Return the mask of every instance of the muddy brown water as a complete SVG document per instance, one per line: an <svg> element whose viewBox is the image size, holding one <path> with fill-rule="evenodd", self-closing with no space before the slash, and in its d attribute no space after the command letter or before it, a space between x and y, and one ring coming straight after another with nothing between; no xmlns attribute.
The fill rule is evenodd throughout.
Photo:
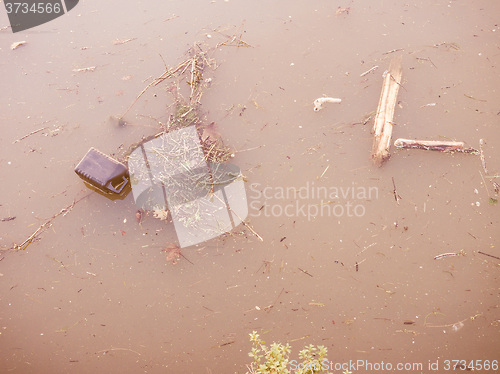
<svg viewBox="0 0 500 374"><path fill-rule="evenodd" d="M488 203L495 195L491 177L500 173L500 38L500 3L492 1L318 1L313 4L303 1L251 2L247 1L152 2L82 1L72 12L51 22L17 34L7 29L0 31L0 141L0 218L17 217L0 223L0 373L242 373L247 370L250 332L258 331L266 342L291 343L293 360L305 344L326 345L331 366L351 362L379 365L416 364L404 372L431 373L430 362L446 370L446 360L500 360L499 260L478 252L500 257L499 206ZM215 121L226 142L237 151L233 161L246 174L250 224L265 240L260 242L241 225L230 234L182 250L191 263L183 259L176 265L167 264L161 248L176 240L173 226L148 217L139 226L132 195L114 202L94 193L74 206L68 214L59 216L24 252L7 250L30 236L47 219L89 192L72 170L90 146L112 155L156 130L156 122L169 120L169 96L162 87L147 92L126 117L137 126L116 127L107 118L122 113L153 77L184 59L186 50L196 42L212 46L239 32L253 48L219 47L213 54L219 68L206 73L213 81L201 100L207 121ZM384 72L395 53L403 55L403 82L395 117L394 137L460 140L477 149L482 138L488 176L484 173L479 156L391 150L393 156L381 169L370 164L371 122L363 125L363 118L377 107ZM321 112L313 112L313 100L324 95L342 98L342 104L327 104ZM462 251L466 254L434 260L439 254ZM8 26L7 14L1 10L0 26ZM377 369L358 366L352 372L373 372ZM12 51L10 44L23 40L28 43ZM46 127L41 131L17 142L25 134ZM336 14L338 7L350 8L348 13ZM401 199L396 203L392 178ZM95 71L74 71L93 66ZM122 45L112 42L134 39ZM378 69L360 77L375 65Z"/></svg>

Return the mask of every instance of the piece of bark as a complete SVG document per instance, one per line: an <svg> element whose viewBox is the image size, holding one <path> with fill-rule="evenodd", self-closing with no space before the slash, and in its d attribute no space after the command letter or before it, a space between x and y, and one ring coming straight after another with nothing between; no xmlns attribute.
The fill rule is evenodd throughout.
<svg viewBox="0 0 500 374"><path fill-rule="evenodd" d="M430 150L446 152L457 152L470 153L477 154L478 152L475 148L465 148L464 142L452 141L419 140L407 139L400 138L395 140L394 145L395 147L405 149L415 149Z"/></svg>
<svg viewBox="0 0 500 374"><path fill-rule="evenodd" d="M402 68L401 66L402 56L397 56L392 59L388 72L385 75L381 93L373 127L374 137L372 152L372 159L376 165L381 166L383 162L390 157L389 151L392 134L392 129L395 107L402 76Z"/></svg>

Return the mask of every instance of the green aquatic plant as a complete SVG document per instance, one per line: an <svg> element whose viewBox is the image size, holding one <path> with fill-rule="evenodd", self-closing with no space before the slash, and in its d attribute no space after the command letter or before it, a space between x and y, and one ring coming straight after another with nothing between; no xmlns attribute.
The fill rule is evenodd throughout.
<svg viewBox="0 0 500 374"><path fill-rule="evenodd" d="M323 346L315 346L311 343L298 353L299 360L290 360L291 351L291 347L288 343L284 345L281 343L273 343L268 347L255 330L250 334L250 339L252 346L249 356L253 358L253 362L247 366L248 370L247 374L308 374L325 373L328 368L327 348Z"/></svg>

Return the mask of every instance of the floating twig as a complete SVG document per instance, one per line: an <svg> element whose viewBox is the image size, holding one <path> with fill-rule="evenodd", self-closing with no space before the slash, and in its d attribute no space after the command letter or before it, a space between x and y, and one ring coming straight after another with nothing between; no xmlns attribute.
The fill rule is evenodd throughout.
<svg viewBox="0 0 500 374"><path fill-rule="evenodd" d="M458 256L458 253L445 253L438 255L433 258L436 260L437 260L447 257Z"/></svg>
<svg viewBox="0 0 500 374"><path fill-rule="evenodd" d="M466 253L463 249L458 252L453 252L445 253L435 256L434 259L437 260L447 257L460 256L465 256L466 254Z"/></svg>
<svg viewBox="0 0 500 374"><path fill-rule="evenodd" d="M157 85L163 81L171 77L175 74L184 69L192 63L193 57L192 57L182 62L175 67L167 70L147 85L139 94L129 106L126 110L121 116L122 119L130 110L144 93L150 88Z"/></svg>
<svg viewBox="0 0 500 374"><path fill-rule="evenodd" d="M265 146L266 145L260 145L258 146L249 148L241 150L237 150L233 153L240 153L254 150L259 149Z"/></svg>
<svg viewBox="0 0 500 374"><path fill-rule="evenodd" d="M97 352L96 353L96 354L103 353L108 353L110 351L129 351L134 353L140 356L142 354L138 352L131 349L125 348L108 348L110 349L101 350Z"/></svg>
<svg viewBox="0 0 500 374"><path fill-rule="evenodd" d="M362 77L379 68L379 66L377 65L375 66L374 66L368 70L361 74L360 73L360 77Z"/></svg>
<svg viewBox="0 0 500 374"><path fill-rule="evenodd" d="M483 102L487 102L487 100L475 98L475 97L465 94L464 95L464 96L470 99Z"/></svg>
<svg viewBox="0 0 500 374"><path fill-rule="evenodd" d="M318 302L309 302L308 305L313 306L324 307L325 305L324 303Z"/></svg>
<svg viewBox="0 0 500 374"><path fill-rule="evenodd" d="M95 71L96 67L97 66L90 66L92 67L88 67L76 69L71 70L74 72L91 72Z"/></svg>
<svg viewBox="0 0 500 374"><path fill-rule="evenodd" d="M68 214L77 203L91 195L91 194L95 192L91 192L77 200L74 200L73 203L62 209L54 215L44 223L24 241L20 244L15 244L9 249L18 250L24 250L44 231L51 226L53 220L59 216Z"/></svg>
<svg viewBox="0 0 500 374"><path fill-rule="evenodd" d="M324 170L320 177L318 178L320 179L324 176L326 172L329 168L330 165L328 165Z"/></svg>
<svg viewBox="0 0 500 374"><path fill-rule="evenodd" d="M481 161L482 166L485 173L486 176L488 173L486 166L485 159L483 151L484 140L482 139L480 139L479 142L479 153Z"/></svg>
<svg viewBox="0 0 500 374"><path fill-rule="evenodd" d="M124 44L137 39L138 38L128 38L130 39L114 40L112 43L115 45L119 45Z"/></svg>
<svg viewBox="0 0 500 374"><path fill-rule="evenodd" d="M383 287L379 285L376 285L376 287L381 289L382 290L386 293L390 295L392 295L396 293L395 291L388 290Z"/></svg>
<svg viewBox="0 0 500 374"><path fill-rule="evenodd" d="M495 256L490 254L485 253L481 251L478 251L479 255L480 254L494 258L498 260L500 260L500 257Z"/></svg>
<svg viewBox="0 0 500 374"><path fill-rule="evenodd" d="M451 42L441 42L443 43L434 44L433 47L437 48L441 46L443 46L449 50L452 49L456 50L460 50L461 49L459 45L457 43Z"/></svg>
<svg viewBox="0 0 500 374"><path fill-rule="evenodd" d="M260 241L264 241L264 239L247 223L232 209L227 205L227 208L240 220L242 224L254 234ZM218 194L213 194L218 200L224 204L226 203L216 195Z"/></svg>
<svg viewBox="0 0 500 374"><path fill-rule="evenodd" d="M392 177L393 188L393 192L395 199L395 200L399 205L399 199L400 201L401 197L397 192L396 186L395 184L394 177Z"/></svg>
<svg viewBox="0 0 500 374"><path fill-rule="evenodd" d="M179 252L180 256L181 256L187 261L191 264L194 265L194 263L190 261L187 257L183 256L185 255L181 253L183 252Z"/></svg>
<svg viewBox="0 0 500 374"><path fill-rule="evenodd" d="M306 338L310 337L309 333L308 335L303 336L299 338L293 339L289 341L290 343L306 339Z"/></svg>
<svg viewBox="0 0 500 374"><path fill-rule="evenodd" d="M244 22L241 26L241 31L238 36L236 33L231 36L225 35L228 39L225 41L217 45L217 49L220 46L229 46L240 47L253 48L253 46L246 42L242 40L242 36L244 31L243 25L244 27ZM221 32L216 30L216 32L218 32L223 35Z"/></svg>
<svg viewBox="0 0 500 374"><path fill-rule="evenodd" d="M437 67L432 61L429 57L425 58L420 58L419 57L415 58L418 60L429 61L436 69Z"/></svg>
<svg viewBox="0 0 500 374"><path fill-rule="evenodd" d="M374 242L367 246L362 250L356 254L357 256L361 254L371 247L377 244L378 243Z"/></svg>
<svg viewBox="0 0 500 374"><path fill-rule="evenodd" d="M405 50L402 48L397 48L399 49L395 49L382 53L384 55L390 54L395 52Z"/></svg>
<svg viewBox="0 0 500 374"><path fill-rule="evenodd" d="M230 37L229 39L222 43L221 44L221 45L228 46L240 47L253 48L253 46L242 40L240 35L239 37L235 36Z"/></svg>
<svg viewBox="0 0 500 374"><path fill-rule="evenodd" d="M274 306L285 290L283 287L279 294L276 298L273 303L263 309L269 312Z"/></svg>
<svg viewBox="0 0 500 374"><path fill-rule="evenodd" d="M266 273L270 273L271 267L271 265L274 260L274 259L270 261L264 260L263 260L262 264L255 273L258 273L264 266L263 274Z"/></svg>
<svg viewBox="0 0 500 374"><path fill-rule="evenodd" d="M234 339L233 341L231 341L224 343L218 345L219 348L221 348L221 347L229 345L235 343Z"/></svg>
<svg viewBox="0 0 500 374"><path fill-rule="evenodd" d="M51 256L47 255L46 256L46 257L60 264L60 267L67 271L74 277L80 279L89 279L89 277L81 277L72 273L62 261L55 258ZM94 275L95 277L95 274Z"/></svg>
<svg viewBox="0 0 500 374"><path fill-rule="evenodd" d="M68 326L70 327L66 326L60 329L55 330L56 333L66 333L71 329L76 326L82 321L80 320L71 325L72 326Z"/></svg>
<svg viewBox="0 0 500 374"><path fill-rule="evenodd" d="M163 22L166 22L174 19L179 18L179 16L174 14L175 15L173 15L170 17L164 20Z"/></svg>
<svg viewBox="0 0 500 374"><path fill-rule="evenodd" d="M313 277L313 275L312 275L308 272L300 268L298 268L300 271L307 275L311 277Z"/></svg>
<svg viewBox="0 0 500 374"><path fill-rule="evenodd" d="M12 43L10 48L12 49L10 50L14 50L23 45L27 43L27 41L19 41L21 42L16 42Z"/></svg>
<svg viewBox="0 0 500 374"><path fill-rule="evenodd" d="M477 150L473 148L465 148L464 142L450 141L419 140L407 139L401 138L395 139L394 145L396 148L405 149L414 149L429 150L445 152L460 152L465 153L478 154Z"/></svg>
<svg viewBox="0 0 500 374"><path fill-rule="evenodd" d="M489 196L489 192L484 176L483 178L483 173L482 175L481 171L479 171L484 186L488 196Z"/></svg>
<svg viewBox="0 0 500 374"><path fill-rule="evenodd" d="M33 131L14 141L13 144L17 143L32 135L33 135L39 132L47 129L49 127L44 127Z"/></svg>
<svg viewBox="0 0 500 374"><path fill-rule="evenodd" d="M443 313L438 311L440 309L436 310L435 310L429 313L425 316L423 325L426 326L427 324L427 320L429 316L434 315L434 316L438 315L447 316Z"/></svg>
<svg viewBox="0 0 500 374"><path fill-rule="evenodd" d="M457 322L449 324L439 325L430 325L425 322L424 321L424 325L425 327L436 328L441 328L458 326L462 327L464 322L465 322L468 320L473 320L480 316L482 316L482 313L478 313L478 314L469 317ZM428 315L433 314L433 313L430 313L426 316L426 319ZM440 314L444 316L444 314L442 313L438 313ZM435 312L434 313L434 314L439 314Z"/></svg>
<svg viewBox="0 0 500 374"><path fill-rule="evenodd" d="M498 194L500 190L500 184L496 183L498 182L492 181L493 186L496 194Z"/></svg>

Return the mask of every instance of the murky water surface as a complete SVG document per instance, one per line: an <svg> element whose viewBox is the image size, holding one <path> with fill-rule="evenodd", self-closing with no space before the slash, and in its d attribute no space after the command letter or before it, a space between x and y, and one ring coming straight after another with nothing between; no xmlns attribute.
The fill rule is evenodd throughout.
<svg viewBox="0 0 500 374"><path fill-rule="evenodd" d="M423 364L405 372L430 373L429 360L444 370L445 360L499 360L499 208L492 183L500 171L500 54L499 3L495 1L270 1L86 1L64 16L42 26L16 34L7 29L0 30L0 143L0 238L0 371L4 373L243 373L250 362L248 334L256 329L267 342L291 343L293 360L305 344L326 345L332 364L352 361ZM172 225L149 216L139 226L132 194L114 202L94 192L57 217L25 251L8 250L21 243L50 218L90 192L72 170L91 146L117 157L130 145L158 130L158 122L167 123L173 98L162 85L148 91L125 117L133 126L117 127L108 117L122 114L153 78L187 58L185 53L195 42L209 49L219 68L204 73L213 80L201 99L206 122L216 122L225 142L235 149L234 163L245 173L250 225L265 239L262 243L243 226L224 236L181 251L193 264L182 258L176 266L166 262L162 248L177 239ZM371 124L363 119L377 108L384 73L394 55L403 55L403 82L396 109L394 137L459 140L477 149L482 138L487 175L478 156L392 149L392 157L381 169L370 164ZM313 100L324 95L343 99L341 104L327 104L322 111L313 112ZM214 46L234 34L253 47ZM9 25L6 12L0 10L0 27ZM23 40L28 43L12 51L11 44ZM433 259L444 252L459 255ZM359 366L355 372L375 372ZM350 9L337 15L338 7Z"/></svg>

